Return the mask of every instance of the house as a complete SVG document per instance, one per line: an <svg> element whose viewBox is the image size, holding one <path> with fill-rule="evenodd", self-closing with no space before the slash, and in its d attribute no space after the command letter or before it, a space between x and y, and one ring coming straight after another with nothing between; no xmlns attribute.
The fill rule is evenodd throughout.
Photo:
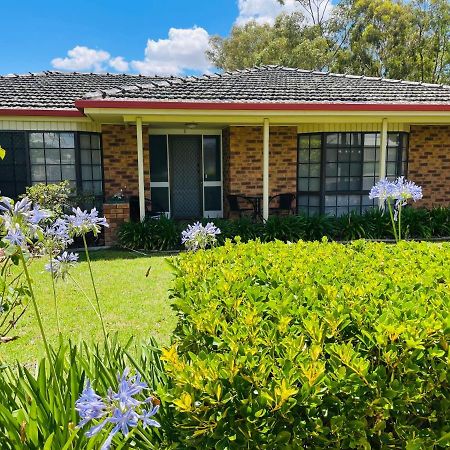
<svg viewBox="0 0 450 450"><path fill-rule="evenodd" d="M82 193L94 193L112 226L106 241L113 242L116 225L129 218L129 205L111 202L111 198L121 190L126 196L135 196L140 217L144 217L147 197L162 211L175 218L218 217L229 214L228 194L260 197L262 217L268 218L270 196L281 193L297 193L297 210L306 214L324 213L337 215L350 211L362 211L375 205L367 196L370 189L379 177L406 175L424 188L423 206L448 205L450 201L450 86L308 71L277 66L264 66L250 69L198 77L149 77L133 75L92 74L48 72L0 77L0 143L7 151L7 157L0 164L0 188L4 195L15 196L23 192L26 185L39 182L53 182L66 179Z"/></svg>

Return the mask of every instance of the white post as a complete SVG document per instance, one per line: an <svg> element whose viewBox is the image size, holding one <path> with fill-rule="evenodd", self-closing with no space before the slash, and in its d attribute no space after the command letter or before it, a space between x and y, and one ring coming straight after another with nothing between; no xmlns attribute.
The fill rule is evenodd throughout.
<svg viewBox="0 0 450 450"><path fill-rule="evenodd" d="M388 127L388 122L387 118L382 119L382 124L380 138L380 149L379 172L379 180L386 178L386 171L387 149ZM384 207L384 202L380 198L379 203L379 207L382 208Z"/></svg>
<svg viewBox="0 0 450 450"><path fill-rule="evenodd" d="M269 119L265 117L264 121L263 138L263 218L265 222L268 219L269 215L269 129Z"/></svg>
<svg viewBox="0 0 450 450"><path fill-rule="evenodd" d="M138 176L139 198L139 203L140 219L141 221L145 219L145 198L144 175L143 141L142 128L142 118L138 117L136 120L137 146L138 166Z"/></svg>

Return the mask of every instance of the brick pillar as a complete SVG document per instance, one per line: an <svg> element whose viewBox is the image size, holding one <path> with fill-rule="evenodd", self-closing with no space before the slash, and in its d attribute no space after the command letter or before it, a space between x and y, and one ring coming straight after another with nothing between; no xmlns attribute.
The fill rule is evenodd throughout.
<svg viewBox="0 0 450 450"><path fill-rule="evenodd" d="M115 245L117 242L117 233L118 229L121 224L130 220L130 210L129 203L103 203L103 209L104 215L109 225L109 228L105 228L105 237L105 245L108 246Z"/></svg>

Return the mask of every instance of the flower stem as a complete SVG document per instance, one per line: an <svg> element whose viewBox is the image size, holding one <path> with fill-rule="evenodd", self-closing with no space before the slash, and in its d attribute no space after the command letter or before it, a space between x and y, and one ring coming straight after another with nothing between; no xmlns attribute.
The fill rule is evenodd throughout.
<svg viewBox="0 0 450 450"><path fill-rule="evenodd" d="M84 289L82 287L70 273L68 274L70 278L75 285L85 297L101 321L101 317L97 309L93 303L91 299L86 293Z"/></svg>
<svg viewBox="0 0 450 450"><path fill-rule="evenodd" d="M392 225L393 229L394 235L396 242L398 242L398 237L397 233L396 226L393 214L392 207L390 199L387 199L388 207L390 215Z"/></svg>
<svg viewBox="0 0 450 450"><path fill-rule="evenodd" d="M83 240L86 257L88 264L90 275L91 281L93 288L95 298L97 305L97 309L100 319L105 340L105 345L107 345L107 334L101 309L98 295L94 279L93 274L89 253L86 240L84 233L82 236Z"/></svg>
<svg viewBox="0 0 450 450"><path fill-rule="evenodd" d="M53 268L53 260L51 252L49 255L50 261L50 274L52 281L52 287L54 303L56 318L58 333L59 335L61 332L59 316L58 306L56 292L55 282Z"/></svg>
<svg viewBox="0 0 450 450"><path fill-rule="evenodd" d="M20 250L19 255L23 265L24 271L29 288L30 292L30 295L35 313L38 324L44 345L45 351L50 365L50 369L57 387L61 402L64 403L62 393L54 366L52 357L46 336L43 325L41 317L35 296L31 280L26 262L22 250Z"/></svg>
<svg viewBox="0 0 450 450"><path fill-rule="evenodd" d="M401 221L402 205L400 204L398 208L398 240L401 240Z"/></svg>

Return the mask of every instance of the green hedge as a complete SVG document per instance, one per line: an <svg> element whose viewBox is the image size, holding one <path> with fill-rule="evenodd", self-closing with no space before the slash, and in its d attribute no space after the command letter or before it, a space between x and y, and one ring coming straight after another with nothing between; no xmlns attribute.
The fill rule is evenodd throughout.
<svg viewBox="0 0 450 450"><path fill-rule="evenodd" d="M362 238L371 239L393 239L392 226L388 214L384 214L378 209L368 211L364 215L353 214L345 215L338 218L326 216L316 216L312 217L298 216L270 217L266 223L253 223L250 219L230 220L219 219L211 220L221 229L222 234L218 236L218 241L221 246L227 239L234 239L237 235L244 242L256 239L266 242L277 240L295 242L299 240L320 240L324 235L331 240L349 241ZM176 222L166 218L146 220L142 223L129 222L122 225L118 233L119 244L128 248L149 250L173 250L181 248L181 231L187 227L187 222ZM450 208L437 208L430 210L415 208L407 208L402 212L403 236L407 238L426 239L440 237L450 237Z"/></svg>
<svg viewBox="0 0 450 450"><path fill-rule="evenodd" d="M184 448L227 449L372 448L421 449L442 448L450 445L450 389L449 352L450 330L450 244L403 242L397 245L356 241L350 244L322 242L226 244L216 249L181 255L176 264L177 277L174 282L172 295L179 317L173 346L163 352L166 372L172 382L165 398L176 406L172 424Z"/></svg>

